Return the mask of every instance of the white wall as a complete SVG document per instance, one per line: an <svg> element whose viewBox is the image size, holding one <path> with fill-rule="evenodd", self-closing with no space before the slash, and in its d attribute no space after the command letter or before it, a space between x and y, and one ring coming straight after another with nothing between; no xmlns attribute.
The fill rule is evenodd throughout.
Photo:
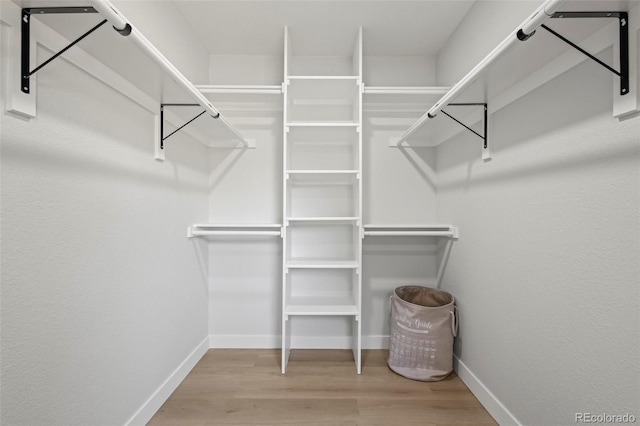
<svg viewBox="0 0 640 426"><path fill-rule="evenodd" d="M492 392L494 413L502 424L574 424L575 413L640 414L640 374L638 370L640 342L640 319L637 308L640 297L640 223L640 119L619 122L612 117L612 76L588 60L490 116L490 144L494 157L493 162L483 164L477 138L465 131L437 148L438 222L451 222L460 227L460 239L453 248L442 288L455 295L460 315L460 332L454 348L463 374L473 373L486 388L480 392L483 398ZM612 49L602 53L602 60L612 62Z"/></svg>
<svg viewBox="0 0 640 426"><path fill-rule="evenodd" d="M228 238L210 238L209 243L209 329L212 347L278 347L280 334L282 241L279 237L232 237ZM248 117L243 114L226 114L246 137L256 139L256 150L213 149L209 157L209 223L241 223L278 224L282 222L282 112L268 111L247 113ZM282 96L274 95L276 100L282 101Z"/></svg>
<svg viewBox="0 0 640 426"><path fill-rule="evenodd" d="M1 351L2 361L1 423L8 425L117 425L131 420L146 421L136 414L207 336L207 246L186 238L186 225L207 219L207 151L203 145L183 135L175 135L165 163L153 161L154 115L61 58L38 73L38 116L29 122L2 113L1 155L2 247ZM50 53L38 50L40 60Z"/></svg>

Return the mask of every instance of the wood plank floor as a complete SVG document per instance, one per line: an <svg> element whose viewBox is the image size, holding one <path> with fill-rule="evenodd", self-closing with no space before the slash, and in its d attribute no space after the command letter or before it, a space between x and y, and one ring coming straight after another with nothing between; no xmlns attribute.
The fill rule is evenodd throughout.
<svg viewBox="0 0 640 426"><path fill-rule="evenodd" d="M286 375L280 375L280 350L213 349L208 352L150 421L151 426L172 425L386 425L434 426L439 425L496 425L492 418L455 374L440 382L427 383L409 380L392 372L386 365L387 350L366 350L362 352L363 360L362 375L356 375L352 352L348 350L292 350Z"/></svg>

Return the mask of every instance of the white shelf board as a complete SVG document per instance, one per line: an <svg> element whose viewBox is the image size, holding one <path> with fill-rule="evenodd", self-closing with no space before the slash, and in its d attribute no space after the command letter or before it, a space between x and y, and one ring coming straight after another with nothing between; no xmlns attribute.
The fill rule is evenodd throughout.
<svg viewBox="0 0 640 426"><path fill-rule="evenodd" d="M367 86L365 85L363 94L368 95L416 95L441 96L447 93L450 87L432 86L378 86Z"/></svg>
<svg viewBox="0 0 640 426"><path fill-rule="evenodd" d="M361 219L355 216L353 217L286 217L286 223L291 222L315 223L322 224L320 223L341 224L347 224L356 223Z"/></svg>
<svg viewBox="0 0 640 426"><path fill-rule="evenodd" d="M383 117L388 117L389 112L397 119L399 113L411 118L408 124L412 124L427 108L429 108L449 90L449 87L427 87L429 86L417 87L365 86L363 100L363 111L369 114L374 113L384 113ZM403 123L402 127L407 127Z"/></svg>
<svg viewBox="0 0 640 426"><path fill-rule="evenodd" d="M286 123L286 126L293 127L359 127L359 123L352 121L292 121Z"/></svg>
<svg viewBox="0 0 640 426"><path fill-rule="evenodd" d="M358 315L358 310L357 306L354 302L352 296L338 297L322 297L309 296L305 297L293 297L287 301L284 311L286 315Z"/></svg>
<svg viewBox="0 0 640 426"><path fill-rule="evenodd" d="M248 121L247 113L257 113L253 119L259 121L263 117L265 112L274 113L283 111L282 93L280 86L260 86L266 88L265 91L247 86L197 86L200 87L209 87L212 89L203 89L202 92L206 98L210 100L221 112L229 116L240 126L244 124L252 124L255 122ZM233 114L237 112L242 114L239 117Z"/></svg>
<svg viewBox="0 0 640 426"><path fill-rule="evenodd" d="M327 169L309 170L311 169L303 170L289 169L285 172L290 174L313 175L347 175L358 174L360 170L345 170L331 169Z"/></svg>
<svg viewBox="0 0 640 426"><path fill-rule="evenodd" d="M197 85L195 86L202 94L244 94L267 95L283 95L282 85Z"/></svg>
<svg viewBox="0 0 640 426"><path fill-rule="evenodd" d="M320 186L351 185L358 181L359 176L359 172L355 170L351 171L339 171L331 170L329 171L314 171L310 172L304 171L303 172L291 171L286 171L286 178L291 186Z"/></svg>
<svg viewBox="0 0 640 426"><path fill-rule="evenodd" d="M285 267L292 269L355 269L359 268L359 263L355 260L335 260L329 259L323 260L319 259L309 260L308 259L302 260L297 260L293 259L285 261Z"/></svg>
<svg viewBox="0 0 640 426"><path fill-rule="evenodd" d="M293 80L352 80L356 81L359 80L359 76L347 75L291 75L286 77L286 79Z"/></svg>

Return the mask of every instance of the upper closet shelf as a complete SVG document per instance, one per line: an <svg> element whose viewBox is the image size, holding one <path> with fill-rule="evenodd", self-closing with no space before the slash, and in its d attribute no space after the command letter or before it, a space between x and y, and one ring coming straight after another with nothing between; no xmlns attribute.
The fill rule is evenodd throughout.
<svg viewBox="0 0 640 426"><path fill-rule="evenodd" d="M435 146L448 139L464 127L485 140L486 151L488 136L478 127L475 131L471 128L483 120L482 107L493 112L502 108L558 75L569 70L583 60L589 58L611 71L617 88L614 98L614 115L620 117L637 112L637 102L631 103L617 99L629 93L629 21L627 12L606 10L627 3L622 2L547 0L538 8L436 102L394 142L398 146L418 140L420 145ZM618 70L593 56L606 48L614 45L614 61ZM424 123L438 121L435 132L419 132ZM441 112L453 119L432 120ZM446 106L475 106L479 108L453 108L442 111ZM617 111L616 102L623 106L631 105L624 111ZM544 24L547 20L553 21L555 30ZM576 19L572 18L599 18L595 19ZM581 55L575 55L575 50L579 51ZM584 49L576 44L584 44ZM631 29L637 28L637 23Z"/></svg>
<svg viewBox="0 0 640 426"><path fill-rule="evenodd" d="M363 111L371 113L380 112L385 113L385 117L389 113L396 115L400 113L409 113L411 118L421 113L426 109L430 107L443 95L447 93L450 88L437 86L367 86L365 85L363 89Z"/></svg>
<svg viewBox="0 0 640 426"><path fill-rule="evenodd" d="M134 25L107 0L89 0L93 7L53 7L23 8L22 13L22 92L29 93L29 80L47 64L81 41L82 50L108 67L110 72L100 71L101 78L108 74L109 84L153 113L158 113L156 158L163 159L166 140L177 131L188 125L185 131L209 146L216 146L218 141L228 143L235 140L235 146L248 147L253 143L244 137L234 126ZM34 16L65 38L73 41L41 65L31 64L29 50L34 48L35 44L31 39L31 21ZM95 13L100 13L102 21L78 38L88 26L87 22L95 22ZM172 128L165 129L164 119ZM91 73L96 66L87 66ZM116 31L108 30L112 26Z"/></svg>
<svg viewBox="0 0 640 426"><path fill-rule="evenodd" d="M281 85L196 85L195 87L203 94L209 93L218 94L244 94L267 95L281 95L283 92Z"/></svg>
<svg viewBox="0 0 640 426"><path fill-rule="evenodd" d="M450 87L443 87L435 86L433 87L427 86L368 86L365 85L363 94L368 95L376 94L385 95L428 95L441 96L447 93L450 89Z"/></svg>

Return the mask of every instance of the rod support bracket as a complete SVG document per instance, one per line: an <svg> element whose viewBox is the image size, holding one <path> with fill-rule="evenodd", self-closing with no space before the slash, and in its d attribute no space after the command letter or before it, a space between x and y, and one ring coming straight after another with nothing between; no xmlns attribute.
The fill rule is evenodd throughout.
<svg viewBox="0 0 640 426"><path fill-rule="evenodd" d="M160 130L159 135L160 139L159 142L161 151L164 149L164 141L204 114L205 114L206 110L200 113L176 129L168 135L164 136L164 106L187 107L192 107L199 106L199 104L182 104L174 103L166 104L162 103L160 106ZM211 116L214 118L218 118L220 114L218 112L217 116Z"/></svg>
<svg viewBox="0 0 640 426"><path fill-rule="evenodd" d="M487 133L488 125L488 112L487 103L449 103L448 106L479 106L483 107L483 134L481 134L472 129L471 128L442 109L441 108L441 112L465 128L479 137L483 140L483 148L488 151L488 131Z"/></svg>
<svg viewBox="0 0 640 426"><path fill-rule="evenodd" d="M620 78L620 96L628 94L630 90L629 75L629 56L628 13L616 11L614 12L556 12L550 18L562 19L571 18L617 18L619 23L619 60L620 70L616 70L579 46L545 25L541 25L541 27L564 42L615 74Z"/></svg>
<svg viewBox="0 0 640 426"><path fill-rule="evenodd" d="M61 14L74 14L97 13L97 10L92 7L37 7L32 8L22 8L21 27L21 90L25 94L30 94L30 77L59 56L107 22L108 21L104 20L79 37L33 70L30 67L31 48L30 25L32 15Z"/></svg>

